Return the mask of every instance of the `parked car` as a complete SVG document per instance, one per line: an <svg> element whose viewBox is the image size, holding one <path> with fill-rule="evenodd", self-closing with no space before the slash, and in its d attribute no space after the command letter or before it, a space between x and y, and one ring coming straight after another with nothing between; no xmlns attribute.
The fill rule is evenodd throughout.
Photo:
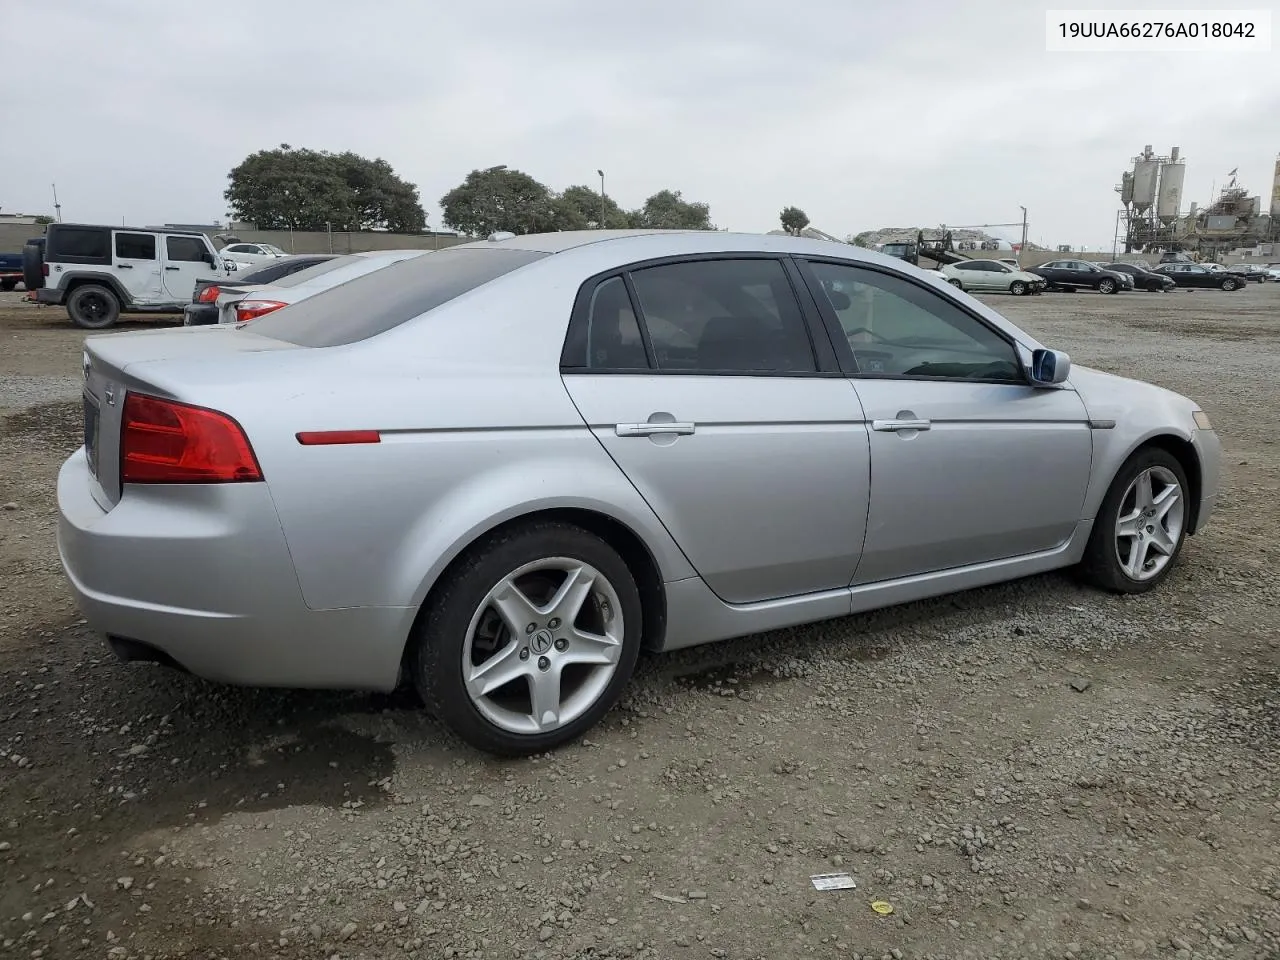
<svg viewBox="0 0 1280 960"><path fill-rule="evenodd" d="M1110 262L1102 265L1104 269L1125 274L1131 278L1134 287L1151 292L1167 292L1175 288L1176 284L1170 277L1152 271L1131 263Z"/></svg>
<svg viewBox="0 0 1280 960"><path fill-rule="evenodd" d="M1230 291L1243 287L1247 281L1233 273L1213 271L1203 265L1185 262L1167 262L1159 265L1154 272L1173 278L1178 287L1191 288L1214 288Z"/></svg>
<svg viewBox="0 0 1280 960"><path fill-rule="evenodd" d="M1280 281L1280 262L1275 263L1268 263L1265 268L1268 274L1269 279L1273 281Z"/></svg>
<svg viewBox="0 0 1280 960"><path fill-rule="evenodd" d="M223 291L240 290L250 286L270 284L309 268L335 259L337 255L324 254L320 255L294 255L272 259L255 267L246 267L244 274L236 272L233 279L206 279L198 281L193 292L193 302L184 308L184 326L195 326L215 324L219 322L218 298Z"/></svg>
<svg viewBox="0 0 1280 960"><path fill-rule="evenodd" d="M1049 262L1036 267L1029 268L1028 272L1043 278L1047 283L1048 290L1065 290L1092 289L1105 294L1114 294L1133 285L1126 283L1127 274L1101 268L1087 261L1071 259L1063 259Z"/></svg>
<svg viewBox="0 0 1280 960"><path fill-rule="evenodd" d="M1121 275L1122 286L1122 290L1131 290L1136 289L1136 281L1134 275L1126 271L1112 270ZM1110 269L1112 262L1104 261L1088 261L1093 265L1105 271Z"/></svg>
<svg viewBox="0 0 1280 960"><path fill-rule="evenodd" d="M1105 590L1142 594L1168 578L1183 545L1211 517L1219 482L1219 440L1198 404L1165 389L1074 365L990 308L876 252L804 238L691 231L581 231L472 242L399 262L242 325L89 337L85 344L84 445L60 468L58 551L80 610L123 659L161 661L219 681L268 686L392 689L402 677L415 684L428 708L477 748L510 755L546 751L585 732L618 700L642 649L667 650L834 617L1066 567Z"/></svg>
<svg viewBox="0 0 1280 960"><path fill-rule="evenodd" d="M1233 272L1239 272L1243 273L1247 280L1254 282L1264 282L1270 278L1266 268L1258 264L1249 263L1251 264L1241 264L1228 268Z"/></svg>
<svg viewBox="0 0 1280 960"><path fill-rule="evenodd" d="M6 254L0 253L0 292L11 292L23 278L23 257L22 252Z"/></svg>
<svg viewBox="0 0 1280 960"><path fill-rule="evenodd" d="M1042 293L1046 285L1041 277L1018 269L996 260L963 260L952 264L944 265L941 270L952 285L969 292L1006 292L1018 296Z"/></svg>
<svg viewBox="0 0 1280 960"><path fill-rule="evenodd" d="M232 242L223 247L219 252L222 258L237 264L237 268L242 269L246 266L254 266L265 261L290 256L277 245L265 243Z"/></svg>
<svg viewBox="0 0 1280 960"><path fill-rule="evenodd" d="M72 322L82 328L98 330L112 326L123 312L150 313L180 313L190 301L197 280L226 277L227 272L207 236L197 232L156 228L136 228L81 224L55 223L47 226L43 243L29 242L24 249L23 280L28 290L34 290L36 303L64 305Z"/></svg>
<svg viewBox="0 0 1280 960"><path fill-rule="evenodd" d="M1211 272L1220 275L1230 274L1235 276L1246 284L1252 278L1248 268L1242 265L1234 265L1228 266L1213 262L1204 262L1199 264Z"/></svg>
<svg viewBox="0 0 1280 960"><path fill-rule="evenodd" d="M357 253L338 257L305 269L269 284L251 284L221 289L215 302L219 315L219 324L234 324L261 316L402 260L414 258L432 252L427 250L403 249Z"/></svg>

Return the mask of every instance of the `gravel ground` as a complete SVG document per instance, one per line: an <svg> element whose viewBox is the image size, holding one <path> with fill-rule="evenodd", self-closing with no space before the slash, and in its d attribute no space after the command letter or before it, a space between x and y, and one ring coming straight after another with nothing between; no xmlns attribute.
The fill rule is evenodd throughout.
<svg viewBox="0 0 1280 960"><path fill-rule="evenodd" d="M4 418L0 441L0 952L22 957L191 958L775 958L1280 957L1280 583L1274 575L1280 405L1280 284L1236 292L1049 296L991 302L1079 362L1150 380L1200 399L1224 438L1224 490L1214 522L1188 545L1176 574L1155 594L1122 599L1079 588L1067 575L1052 575L890 610L645 660L625 702L584 742L534 760L501 763L466 749L416 710L411 697L236 690L113 660L77 617L59 573L52 520L56 466L79 443L75 380L82 337L59 312L0 302ZM817 893L809 875L848 870L857 889Z"/></svg>

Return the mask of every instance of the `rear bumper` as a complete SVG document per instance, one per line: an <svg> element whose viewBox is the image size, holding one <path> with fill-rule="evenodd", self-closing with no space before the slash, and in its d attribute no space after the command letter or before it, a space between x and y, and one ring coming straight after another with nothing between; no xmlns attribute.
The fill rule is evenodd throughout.
<svg viewBox="0 0 1280 960"><path fill-rule="evenodd" d="M90 493L90 476L83 448L71 456L60 470L57 486L59 555L79 608L92 628L109 636L146 645L165 654L183 668L208 679L241 685L389 690L398 682L407 610L387 607L311 611L305 604L269 491L263 483L130 487L110 511L103 510Z"/></svg>
<svg viewBox="0 0 1280 960"><path fill-rule="evenodd" d="M35 291L35 300L37 303L54 305L63 305L64 299L61 290L44 287Z"/></svg>
<svg viewBox="0 0 1280 960"><path fill-rule="evenodd" d="M185 326L216 325L219 321L219 310L215 304L189 304L184 307L183 314L183 322Z"/></svg>

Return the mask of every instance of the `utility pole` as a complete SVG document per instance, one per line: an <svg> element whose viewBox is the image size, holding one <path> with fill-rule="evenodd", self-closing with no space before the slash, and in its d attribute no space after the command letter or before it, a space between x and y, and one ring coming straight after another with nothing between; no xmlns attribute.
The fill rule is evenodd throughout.
<svg viewBox="0 0 1280 960"><path fill-rule="evenodd" d="M603 169L598 169L597 172L600 178L601 186L600 191L601 195L600 214L599 229L605 229L606 209L605 176Z"/></svg>
<svg viewBox="0 0 1280 960"><path fill-rule="evenodd" d="M1026 253L1026 248L1028 233L1027 208L1024 205L1019 207L1022 212L1021 239L1018 260L1019 268L1022 264Z"/></svg>

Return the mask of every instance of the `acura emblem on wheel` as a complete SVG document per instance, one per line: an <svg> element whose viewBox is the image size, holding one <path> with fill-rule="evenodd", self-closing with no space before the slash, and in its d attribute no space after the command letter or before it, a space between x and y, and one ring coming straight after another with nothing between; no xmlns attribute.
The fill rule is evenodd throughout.
<svg viewBox="0 0 1280 960"><path fill-rule="evenodd" d="M550 650L553 644L553 637L549 630L543 629L534 634L531 640L530 645L534 652L538 654L543 654Z"/></svg>

